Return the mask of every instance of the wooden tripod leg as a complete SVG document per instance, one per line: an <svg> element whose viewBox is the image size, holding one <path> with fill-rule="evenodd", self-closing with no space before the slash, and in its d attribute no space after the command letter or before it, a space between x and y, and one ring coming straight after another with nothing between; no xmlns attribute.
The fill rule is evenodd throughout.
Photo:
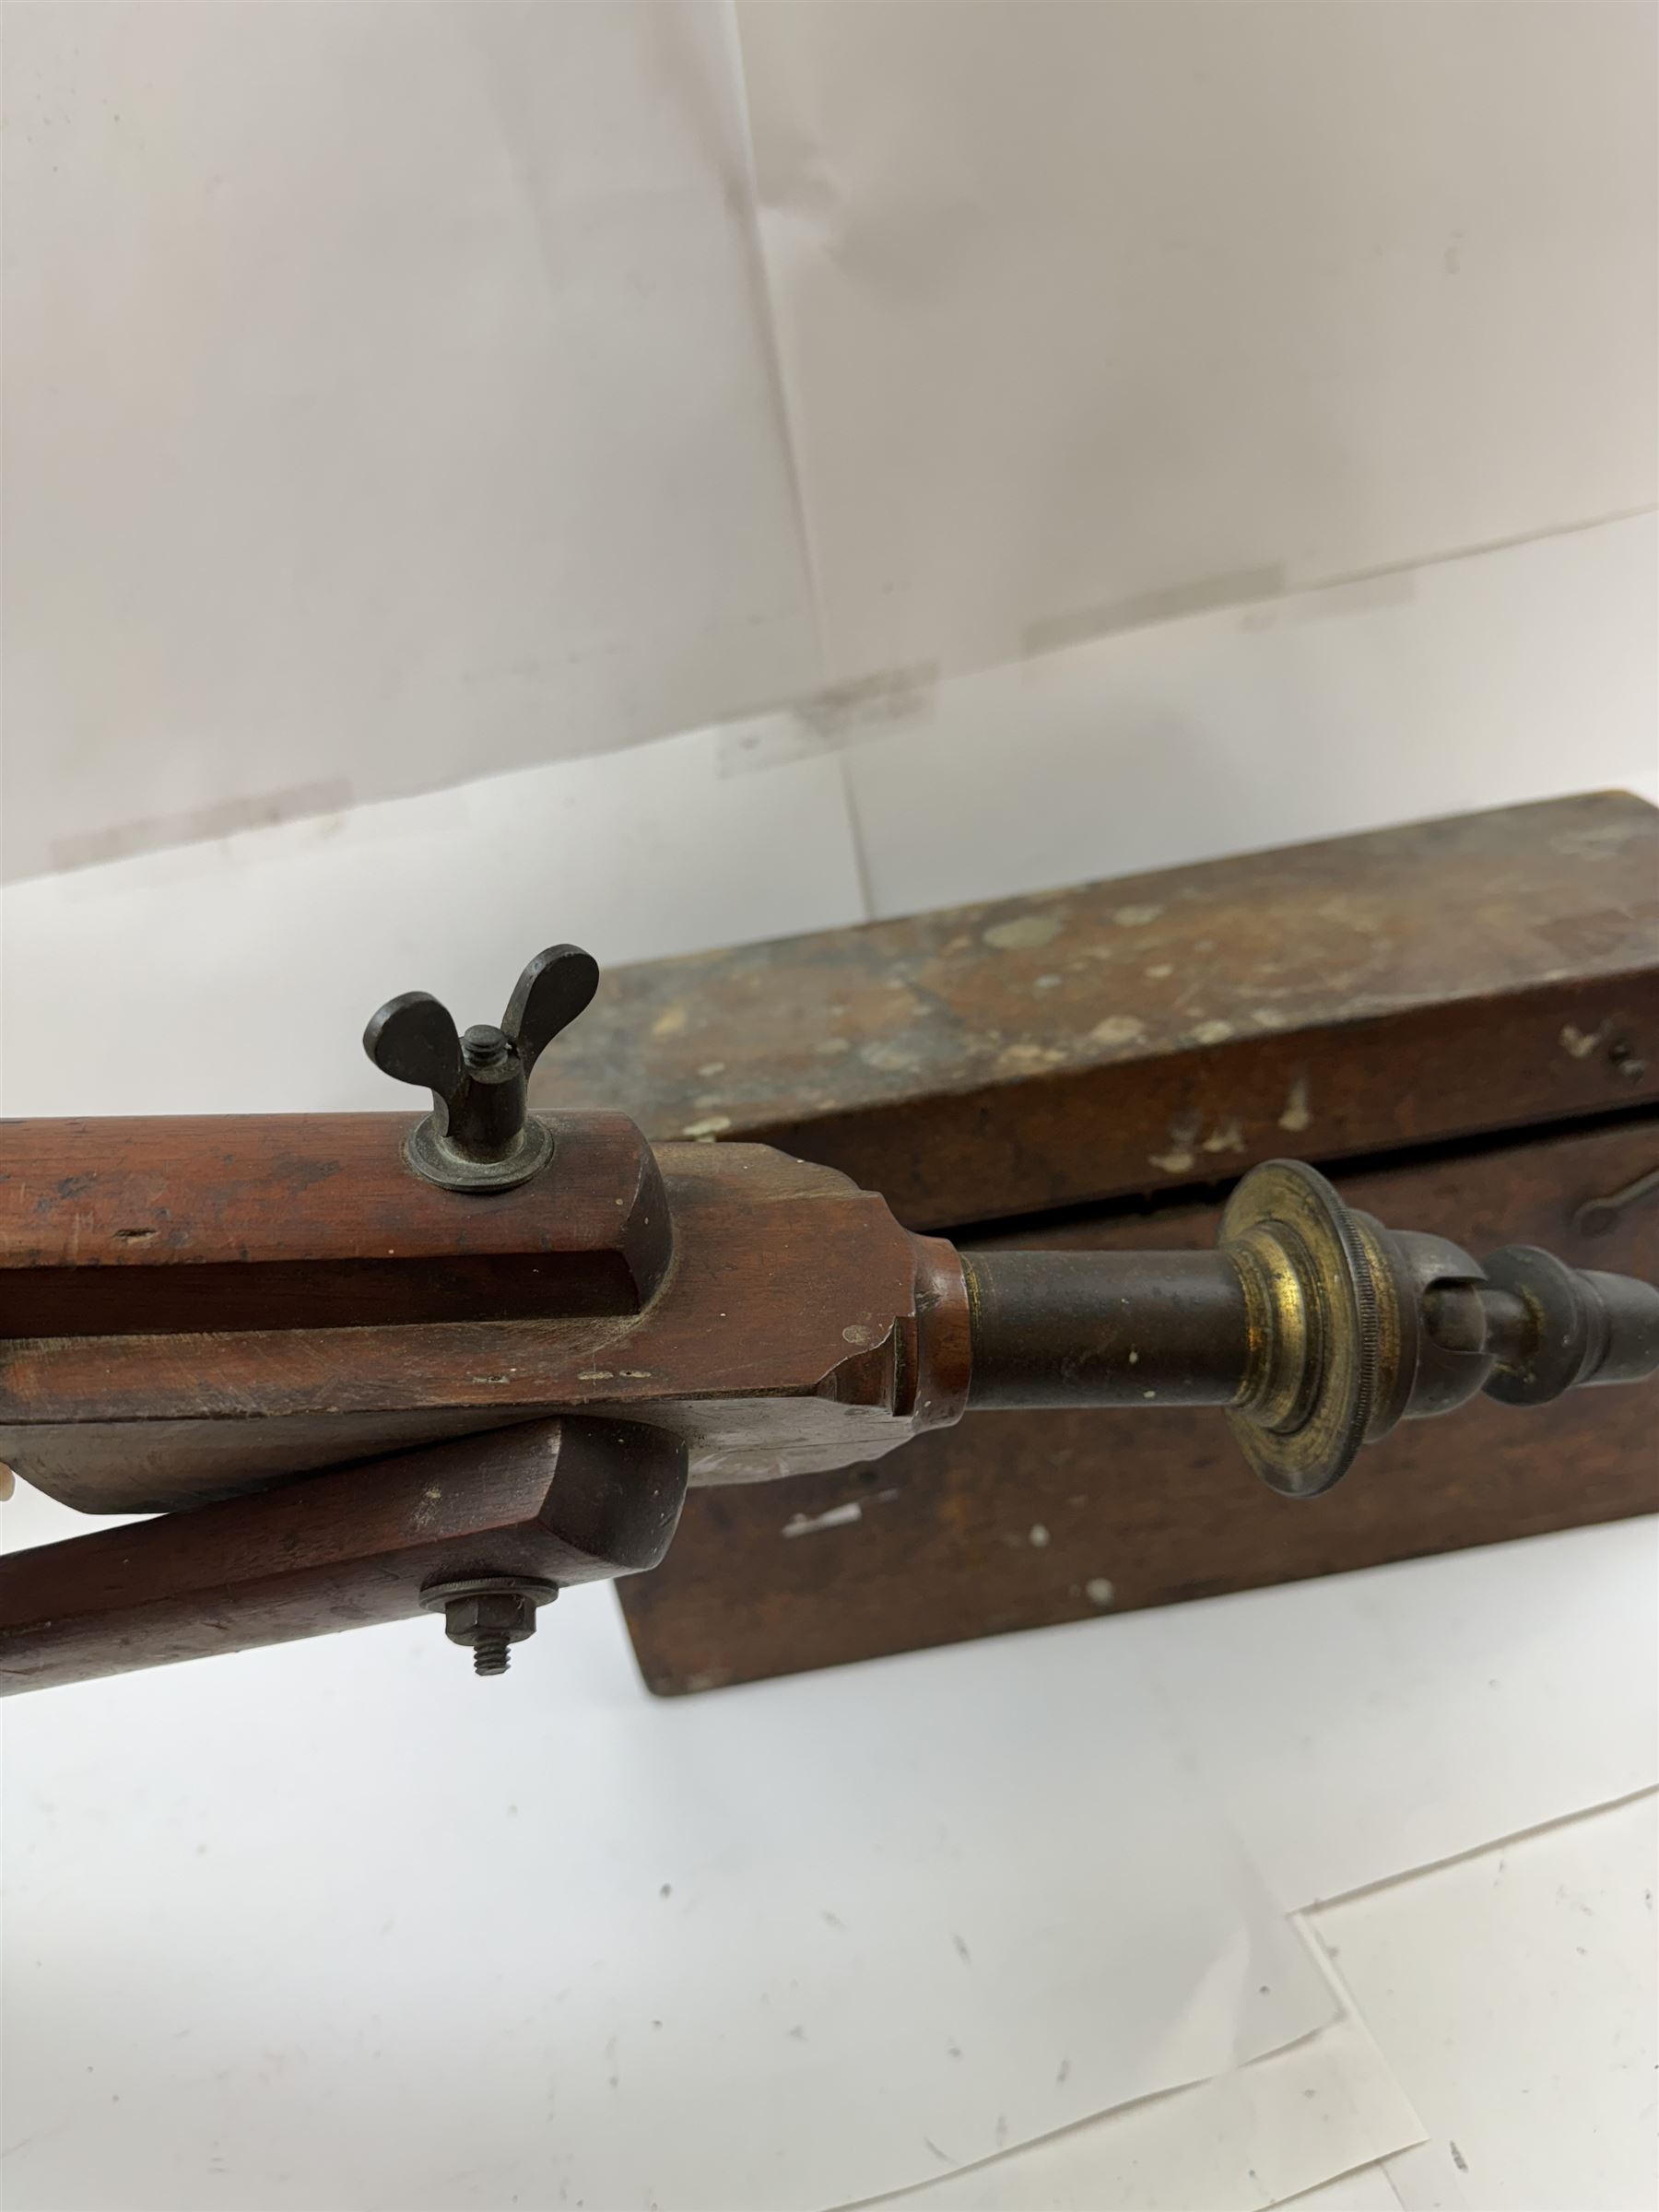
<svg viewBox="0 0 1659 2212"><path fill-rule="evenodd" d="M631 1424L557 1418L316 1474L265 1492L42 1546L0 1559L0 1695L407 1618L431 1606L434 1591L469 1583L517 1583L534 1592L639 1571L660 1560L677 1524L686 1483L685 1448L676 1438Z"/></svg>

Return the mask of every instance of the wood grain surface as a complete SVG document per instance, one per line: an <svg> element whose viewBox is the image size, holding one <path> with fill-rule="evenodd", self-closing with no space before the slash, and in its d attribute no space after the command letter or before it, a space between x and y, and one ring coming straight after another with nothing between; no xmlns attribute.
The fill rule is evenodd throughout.
<svg viewBox="0 0 1659 2212"><path fill-rule="evenodd" d="M633 1163L571 1141L564 1173L544 1198L547 1277L533 1277L508 1312L384 1316L372 1302L352 1303L359 1277L331 1277L321 1259L298 1265L288 1326L262 1315L252 1327L237 1301L199 1326L166 1327L163 1291L125 1310L124 1328L0 1338L0 1458L38 1487L87 1512L168 1511L246 1493L287 1476L470 1431L484 1432L559 1411L656 1424L687 1443L695 1480L741 1481L841 1465L890 1450L920 1430L954 1418L967 1389L967 1294L953 1253L900 1229L883 1200L830 1171L758 1147L663 1146L651 1171L653 1208L673 1218L673 1266L647 1305L596 1312L568 1304L555 1271L560 1218L621 1223L640 1182ZM220 1181L210 1135L198 1123L154 1206L189 1228L185 1252L218 1254L240 1233L263 1253L263 1216L233 1172ZM372 1205L372 1232L400 1243L399 1216L371 1174L364 1199L348 1175L332 1184L337 1244L366 1245L359 1210ZM436 1192L401 1171L410 1216L422 1219L436 1199L461 1210L460 1229L486 1237L487 1216L521 1194L481 1199ZM312 1138L304 1117L274 1117L268 1127L292 1159L335 1157L340 1134L326 1124ZM75 1267L66 1297L113 1276L135 1284L191 1271L183 1263L162 1269ZM438 1253L396 1265L415 1281L447 1281L452 1263ZM59 1180L51 1186L60 1214L84 1203ZM20 1267L11 1277L25 1304L37 1277ZM308 1286L319 1277L329 1295L307 1304ZM378 1115L365 1134L393 1143Z"/></svg>
<svg viewBox="0 0 1659 2212"><path fill-rule="evenodd" d="M437 1189L407 1169L401 1145L419 1115L357 1114L69 1119L0 1122L0 1338L206 1332L437 1320L497 1319L545 1312L633 1314L664 1279L672 1253L671 1221L654 1154L624 1114L553 1117L554 1161L534 1182L483 1197Z"/></svg>
<svg viewBox="0 0 1659 2212"><path fill-rule="evenodd" d="M1634 796L1609 793L1471 815L985 905L616 970L533 1087L541 1105L619 1104L653 1136L759 1140L830 1165L884 1194L909 1226L932 1230L1221 1178L1286 1152L1322 1161L1659 1101L1659 813Z"/></svg>
<svg viewBox="0 0 1659 2212"><path fill-rule="evenodd" d="M555 1419L394 1457L250 1497L94 1533L0 1558L0 1695L408 1618L421 1611L425 1585L467 1576L523 1576L564 1586L636 1571L659 1559L672 1534L685 1486L684 1453L671 1438L619 1424Z"/></svg>

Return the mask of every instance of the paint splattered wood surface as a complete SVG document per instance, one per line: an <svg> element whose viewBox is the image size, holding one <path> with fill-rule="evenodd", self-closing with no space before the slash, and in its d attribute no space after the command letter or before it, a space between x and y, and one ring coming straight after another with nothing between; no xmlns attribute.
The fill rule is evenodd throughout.
<svg viewBox="0 0 1659 2212"><path fill-rule="evenodd" d="M1460 817L1014 900L616 970L535 1087L540 1106L619 1105L656 1138L759 1139L841 1170L886 1194L912 1227L939 1227L1231 1177L1255 1159L1290 1151L1323 1161L1636 1105L1659 1098L1659 812L1627 794L1598 794Z"/></svg>

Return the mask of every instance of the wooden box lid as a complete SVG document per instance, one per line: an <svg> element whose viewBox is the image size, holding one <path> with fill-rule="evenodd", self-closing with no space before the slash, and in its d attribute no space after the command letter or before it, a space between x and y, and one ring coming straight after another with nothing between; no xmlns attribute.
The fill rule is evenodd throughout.
<svg viewBox="0 0 1659 2212"><path fill-rule="evenodd" d="M620 1107L654 1137L763 1140L882 1190L911 1227L940 1228L1234 1177L1254 1160L1288 1153L1325 1161L1632 1107L1659 1100L1659 809L1614 792L1475 814L991 903L619 969L607 973L596 1004L536 1071L535 1105Z"/></svg>

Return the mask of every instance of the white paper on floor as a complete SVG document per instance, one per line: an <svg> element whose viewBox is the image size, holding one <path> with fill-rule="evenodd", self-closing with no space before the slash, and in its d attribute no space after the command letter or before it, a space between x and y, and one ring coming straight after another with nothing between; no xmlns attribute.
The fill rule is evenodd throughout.
<svg viewBox="0 0 1659 2212"><path fill-rule="evenodd" d="M1382 2170L1400 2212L1466 2212L1470 2205L1448 2140L1428 2140L1389 2157Z"/></svg>
<svg viewBox="0 0 1659 2212"><path fill-rule="evenodd" d="M1267 1885L1288 1910L1346 1894L1659 1783L1659 1521L1641 1518L1168 1609L1146 1618L1144 1655Z"/></svg>
<svg viewBox="0 0 1659 2212"><path fill-rule="evenodd" d="M1346 2016L1295 2044L1226 2074L1088 2122L975 2169L905 2193L888 2202L914 2212L1098 2212L1102 2206L1133 2206L1136 2212L1259 2212L1420 2140L1421 2125L1375 2043L1357 2018Z"/></svg>
<svg viewBox="0 0 1659 2212"><path fill-rule="evenodd" d="M1628 273L1653 260L1652 208L1628 187L1630 149L1652 146L1650 27L1631 11L1183 6L781 7L747 2L737 9L771 311L830 680L1017 662L1061 640L1399 564L1650 503L1651 338ZM1546 198L1534 147L1571 147Z"/></svg>
<svg viewBox="0 0 1659 2212"><path fill-rule="evenodd" d="M850 735L847 760L872 911L885 917L1374 829L1385 824L1602 788L1629 789L1659 803L1659 670L1653 610L1659 602L1659 528L1650 514L1430 566L1365 585L1305 590L1258 608L1206 611L938 683L911 717ZM787 715L725 733L727 759L789 759ZM1586 694L1597 700L1593 722L1579 731ZM1571 752L1559 744L1562 727L1576 727Z"/></svg>
<svg viewBox="0 0 1659 2212"><path fill-rule="evenodd" d="M839 763L807 760L762 778L722 779L715 735L695 732L606 758L549 763L418 798L401 799L10 886L0 901L6 985L0 1018L5 1112L13 1114L264 1112L406 1109L410 1096L371 1066L359 1043L367 1017L394 993L418 987L446 1000L462 1024L495 1018L526 958L561 939L583 943L604 965L858 922L865 912ZM87 977L99 977L99 1020L83 1018ZM445 900L447 885L487 884L488 896ZM183 1035L213 1040L212 1051L180 1051Z"/></svg>
<svg viewBox="0 0 1659 2212"><path fill-rule="evenodd" d="M7 135L6 388L20 435L7 468L7 862L32 871L69 854L204 835L322 782L366 800L657 735L821 685L822 663L743 183L748 135L725 10L716 7L243 6L37 15L7 36L8 89L30 125Z"/></svg>
<svg viewBox="0 0 1659 2212"><path fill-rule="evenodd" d="M1398 2193L1412 2212L1445 2206L1525 2206L1538 2212L1623 2212L1653 2203L1656 2068L1659 2065L1659 1958L1654 1937L1659 1871L1659 1798L1649 1793L1310 1914L1308 1920L1436 2143L1400 2162Z"/></svg>
<svg viewBox="0 0 1659 2212"><path fill-rule="evenodd" d="M1357 2170L1287 2201L1298 2212L1401 2212L1401 2200L1391 2182L1394 2160ZM1399 2156L1408 2159L1417 2155L1409 2150Z"/></svg>
<svg viewBox="0 0 1659 2212"><path fill-rule="evenodd" d="M699 2212L803 2212L894 2189L1281 2046L1333 2016L1329 1990L1183 1766L1159 1700L1123 1639L1054 1636L988 1643L665 1706L639 1689L609 1593L571 1594L504 1681L479 1684L430 1621L135 1676L14 1701L6 1721L8 2202L144 2211L334 2203L398 2212L528 2203ZM21 1489L5 1515L12 1542L74 1525Z"/></svg>

